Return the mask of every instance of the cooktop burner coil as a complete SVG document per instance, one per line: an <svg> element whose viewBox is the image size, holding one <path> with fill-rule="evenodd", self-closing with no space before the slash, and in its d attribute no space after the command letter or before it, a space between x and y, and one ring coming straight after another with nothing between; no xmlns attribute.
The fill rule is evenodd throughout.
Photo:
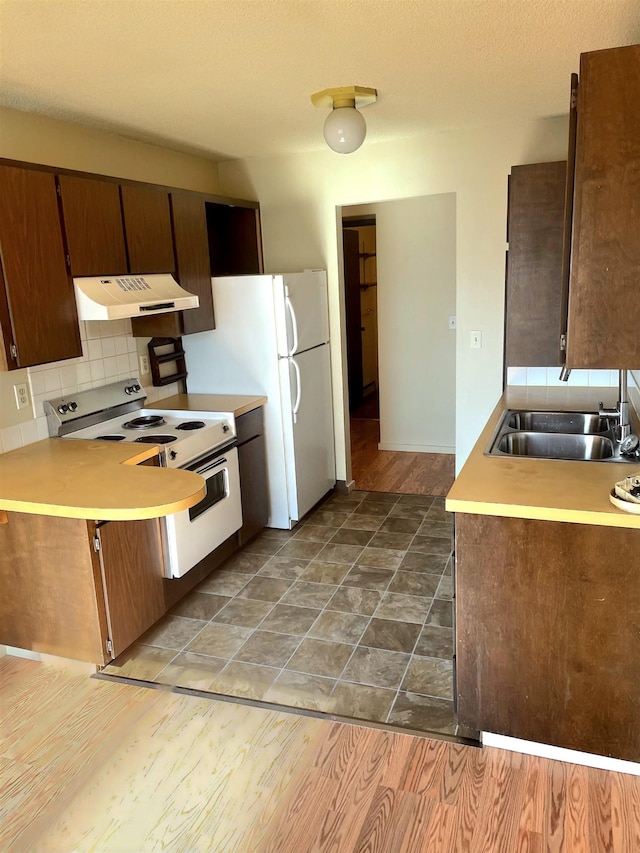
<svg viewBox="0 0 640 853"><path fill-rule="evenodd" d="M128 429L138 429L140 430L164 425L166 422L164 418L160 415L145 415L126 422L123 424L123 428Z"/></svg>
<svg viewBox="0 0 640 853"><path fill-rule="evenodd" d="M197 430L205 427L205 423L202 421L195 420L193 421L189 421L183 422L175 426L175 430L181 430L188 431Z"/></svg>
<svg viewBox="0 0 640 853"><path fill-rule="evenodd" d="M109 441L121 441L125 440L125 436L117 434L107 434L101 435L96 437L96 440Z"/></svg>
<svg viewBox="0 0 640 853"><path fill-rule="evenodd" d="M135 439L135 442L139 443L160 444L168 444L177 440L177 436L171 435L154 434L152 435L142 435Z"/></svg>

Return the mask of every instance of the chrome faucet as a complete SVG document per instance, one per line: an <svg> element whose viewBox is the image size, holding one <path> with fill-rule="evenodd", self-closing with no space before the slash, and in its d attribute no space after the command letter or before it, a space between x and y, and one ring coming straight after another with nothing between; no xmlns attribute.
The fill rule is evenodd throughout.
<svg viewBox="0 0 640 853"><path fill-rule="evenodd" d="M630 421L628 395L628 383L627 370L620 369L619 372L619 399L616 407L612 408L607 408L600 401L599 410L599 416L608 418L618 422L616 429L618 441L622 442L630 436L632 431Z"/></svg>

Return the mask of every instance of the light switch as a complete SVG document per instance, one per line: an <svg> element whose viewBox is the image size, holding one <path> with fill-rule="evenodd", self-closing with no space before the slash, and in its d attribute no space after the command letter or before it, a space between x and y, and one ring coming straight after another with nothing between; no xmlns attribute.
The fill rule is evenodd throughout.
<svg viewBox="0 0 640 853"><path fill-rule="evenodd" d="M456 329L456 316L450 316L448 322L448 327L451 331Z"/></svg>
<svg viewBox="0 0 640 853"><path fill-rule="evenodd" d="M479 330L475 330L470 332L470 348L478 349L482 348L482 332Z"/></svg>

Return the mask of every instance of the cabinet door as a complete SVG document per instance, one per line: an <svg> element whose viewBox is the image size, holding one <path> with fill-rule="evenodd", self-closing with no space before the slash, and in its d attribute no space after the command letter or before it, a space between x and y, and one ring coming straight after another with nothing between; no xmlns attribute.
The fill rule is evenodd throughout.
<svg viewBox="0 0 640 853"><path fill-rule="evenodd" d="M640 575L637 570L640 551L640 530L523 519L456 514L456 667L459 723L471 728L637 762L640 758L640 729L629 722L636 719L640 678L640 646L637 641L640 606Z"/></svg>
<svg viewBox="0 0 640 853"><path fill-rule="evenodd" d="M45 172L1 165L0 170L0 245L6 298L1 299L0 315L7 354L7 362L10 367L23 367L80 356L82 352L74 291L67 267L58 206L58 200L54 175Z"/></svg>
<svg viewBox="0 0 640 853"><path fill-rule="evenodd" d="M237 417L236 422L239 446L238 451L243 524L239 532L240 547L260 532L266 525L268 518L268 501L266 467L266 454L263 430L263 413L261 408Z"/></svg>
<svg viewBox="0 0 640 853"><path fill-rule="evenodd" d="M171 205L176 261L176 272L179 284L189 292L199 296L199 308L182 312L182 323L184 335L214 329L215 325L205 203L199 196L186 193L171 193Z"/></svg>
<svg viewBox="0 0 640 853"><path fill-rule="evenodd" d="M640 45L581 54L578 95L574 200L567 349L567 366L578 368L637 368L640 363L640 336L637 329L640 312L640 219L638 212L640 193Z"/></svg>
<svg viewBox="0 0 640 853"><path fill-rule="evenodd" d="M61 193L63 216L72 273L74 277L126 274L128 270L118 184L102 180L61 174L58 178Z"/></svg>
<svg viewBox="0 0 640 853"><path fill-rule="evenodd" d="M113 657L118 656L165 613L163 586L163 555L160 519L104 522L98 529L109 633L113 646Z"/></svg>
<svg viewBox="0 0 640 853"><path fill-rule="evenodd" d="M506 282L505 366L552 366L560 364L559 354L560 346L562 291L563 229L565 199L566 161L512 167L509 183L508 232L509 249Z"/></svg>
<svg viewBox="0 0 640 853"><path fill-rule="evenodd" d="M122 206L130 272L136 274L171 273L175 272L175 264L168 192L153 187L142 185L122 185L121 190Z"/></svg>

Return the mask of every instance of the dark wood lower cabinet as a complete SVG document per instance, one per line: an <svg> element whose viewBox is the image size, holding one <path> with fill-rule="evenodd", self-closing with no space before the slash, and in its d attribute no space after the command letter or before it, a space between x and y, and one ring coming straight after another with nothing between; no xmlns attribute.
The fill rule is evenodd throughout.
<svg viewBox="0 0 640 853"><path fill-rule="evenodd" d="M640 530L510 518L456 514L456 659L458 720L465 727L633 761L640 761L640 728L637 724L640 688Z"/></svg>
<svg viewBox="0 0 640 853"><path fill-rule="evenodd" d="M159 619L165 612L163 580L163 559L161 519L105 522L97 527L96 536L99 542L99 560L104 584L108 629L114 657L121 653Z"/></svg>
<svg viewBox="0 0 640 853"><path fill-rule="evenodd" d="M238 456L242 503L243 524L238 534L238 545L242 546L260 532L267 524L269 511L268 504L265 438L263 432L263 409L259 408L236 418L238 440Z"/></svg>

